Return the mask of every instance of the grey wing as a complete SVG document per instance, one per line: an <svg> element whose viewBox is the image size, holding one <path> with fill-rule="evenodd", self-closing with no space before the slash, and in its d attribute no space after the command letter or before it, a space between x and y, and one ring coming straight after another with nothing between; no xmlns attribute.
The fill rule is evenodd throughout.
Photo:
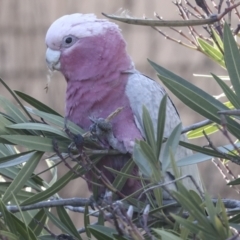
<svg viewBox="0 0 240 240"><path fill-rule="evenodd" d="M145 105L148 110L152 120L155 134L156 138L157 129L158 111L161 100L166 93L164 89L160 84L136 71L129 75L129 79L126 88L126 95L128 96L129 100L134 116L135 122L137 126L144 137L144 131L142 125L142 106ZM169 97L167 101L166 112L166 116L164 134L165 137L168 137L177 124L181 121L178 113L170 98ZM201 180L199 174L198 168L196 164L187 166L181 167L181 171L182 175L193 175L198 185L202 188ZM175 155L175 159L178 160L192 154L192 151L182 147L178 147ZM191 180L187 179L184 181L184 185L189 189L195 189ZM187 141L186 135L182 135L181 138L182 141Z"/></svg>

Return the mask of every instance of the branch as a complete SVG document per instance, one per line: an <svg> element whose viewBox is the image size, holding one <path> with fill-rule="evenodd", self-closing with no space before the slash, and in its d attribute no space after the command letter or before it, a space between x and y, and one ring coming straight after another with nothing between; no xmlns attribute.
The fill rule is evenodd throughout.
<svg viewBox="0 0 240 240"><path fill-rule="evenodd" d="M66 208L72 211L77 212L84 213L85 211L85 204L89 204L90 200L87 198L69 198L65 199L60 199L47 201L43 201L38 203L24 206L20 206L20 210L17 205L7 205L6 207L10 212L15 213L20 211L25 211L37 209L54 207L61 206L66 206ZM224 203L225 208L229 209L228 212L239 211L240 209L240 202L239 200L229 199L222 199L223 205ZM177 207L180 205L173 200L163 200L163 205L167 205L172 204ZM89 214L92 216L98 217L100 212L96 211L89 210ZM215 205L217 203L218 199L212 199L212 201ZM111 217L112 213L104 213L109 217Z"/></svg>
<svg viewBox="0 0 240 240"><path fill-rule="evenodd" d="M34 204L24 206L20 206L21 211L26 211L36 209L47 208L61 206L65 206L69 205L74 206L85 206L86 204L91 205L92 201L88 198L69 198L67 199L58 199L46 201L39 202ZM13 213L19 212L19 207L16 205L7 205L6 207L8 210L9 211Z"/></svg>
<svg viewBox="0 0 240 240"><path fill-rule="evenodd" d="M188 132L199 128L207 125L213 123L212 121L207 119L208 120L204 120L200 122L196 123L184 128L181 133L183 134Z"/></svg>
<svg viewBox="0 0 240 240"><path fill-rule="evenodd" d="M144 26L148 26L173 27L177 27L196 26L210 24L212 24L219 21L228 13L240 5L240 2L237 3L228 8L226 8L224 12L220 14L212 15L209 18L197 20L171 20L167 21L161 20L163 21L151 19L146 19L127 17L121 17L114 15L102 13L102 15L108 18L122 22L129 24L140 25Z"/></svg>

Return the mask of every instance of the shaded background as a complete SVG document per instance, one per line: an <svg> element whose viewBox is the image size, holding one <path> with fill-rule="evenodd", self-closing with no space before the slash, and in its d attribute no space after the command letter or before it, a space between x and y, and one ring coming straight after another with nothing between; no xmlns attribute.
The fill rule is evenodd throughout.
<svg viewBox="0 0 240 240"><path fill-rule="evenodd" d="M76 12L87 13L94 13L101 18L101 12L110 13L114 13L120 9L129 10L132 16L142 17L144 15L149 18L153 18L153 11L157 12L166 19L179 19L178 12L175 6L168 0L125 0L120 1L104 0L98 1L90 0L86 1L62 0L55 1L25 0L18 1L12 0L5 1L0 0L0 75L12 89L22 91L34 97L53 108L64 115L65 82L62 76L58 73L54 74L47 94L44 89L46 85L48 72L45 62L45 51L46 49L44 40L47 29L54 20L63 15ZM123 34L128 44L128 51L135 63L137 69L153 78L157 79L155 72L147 62L147 58L152 60L174 72L212 94L220 94L220 90L212 79L193 77L193 73L209 74L211 71L218 75L226 74L224 70L219 67L202 54L192 50L187 49L177 44L164 39L159 33L148 27L135 26L119 23ZM224 179L210 161L200 164L201 173L206 187L213 196L230 197L239 198L232 189L225 187ZM85 185L80 179L71 183L59 194L63 197L85 197L90 195ZM185 106L178 99L172 97L179 111L184 124L186 126L203 119L198 115ZM81 218L80 214L72 214L78 227L81 227ZM214 138L216 145L221 144L223 137L220 135ZM5 90L0 85L0 94L10 97ZM59 170L59 177L67 170L63 165ZM200 144L206 144L206 141L203 139L196 142ZM170 32L171 36L180 37L174 33ZM235 172L239 170L234 166ZM183 30L188 34L188 29ZM162 30L168 32L167 28Z"/></svg>

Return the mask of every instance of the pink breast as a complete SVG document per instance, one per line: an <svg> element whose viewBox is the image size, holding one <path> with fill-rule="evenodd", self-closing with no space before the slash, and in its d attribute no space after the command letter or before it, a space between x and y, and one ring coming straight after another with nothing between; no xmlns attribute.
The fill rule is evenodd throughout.
<svg viewBox="0 0 240 240"><path fill-rule="evenodd" d="M125 74L121 74L118 76L111 76L111 79L118 77L118 79L114 81L108 81L110 80L105 78L101 79L94 79L68 82L66 97L66 115L69 119L77 124L84 129L88 130L91 124L89 117L100 118L106 118L119 107L123 107L123 109L112 121L113 131L114 135L118 140L123 141L128 150L131 141L142 138L141 134L135 123L133 114L128 98L125 93L125 88L128 76Z"/></svg>

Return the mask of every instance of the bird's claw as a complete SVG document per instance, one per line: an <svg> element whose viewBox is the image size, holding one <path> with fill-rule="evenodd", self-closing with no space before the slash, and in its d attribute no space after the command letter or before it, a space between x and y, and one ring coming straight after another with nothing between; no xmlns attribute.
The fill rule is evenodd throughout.
<svg viewBox="0 0 240 240"><path fill-rule="evenodd" d="M124 154L128 152L127 151L123 143L123 142L120 141L114 136L112 128L112 124L109 121L102 118L95 119L91 117L90 116L90 120L94 123L90 126L90 131L94 138L95 137L100 141L102 140L107 142L112 148L117 150Z"/></svg>
<svg viewBox="0 0 240 240"><path fill-rule="evenodd" d="M100 138L103 137L104 137L110 133L112 133L112 124L108 121L102 118L95 119L91 117L90 116L90 120L94 123L90 126L90 132L94 135L95 135Z"/></svg>

